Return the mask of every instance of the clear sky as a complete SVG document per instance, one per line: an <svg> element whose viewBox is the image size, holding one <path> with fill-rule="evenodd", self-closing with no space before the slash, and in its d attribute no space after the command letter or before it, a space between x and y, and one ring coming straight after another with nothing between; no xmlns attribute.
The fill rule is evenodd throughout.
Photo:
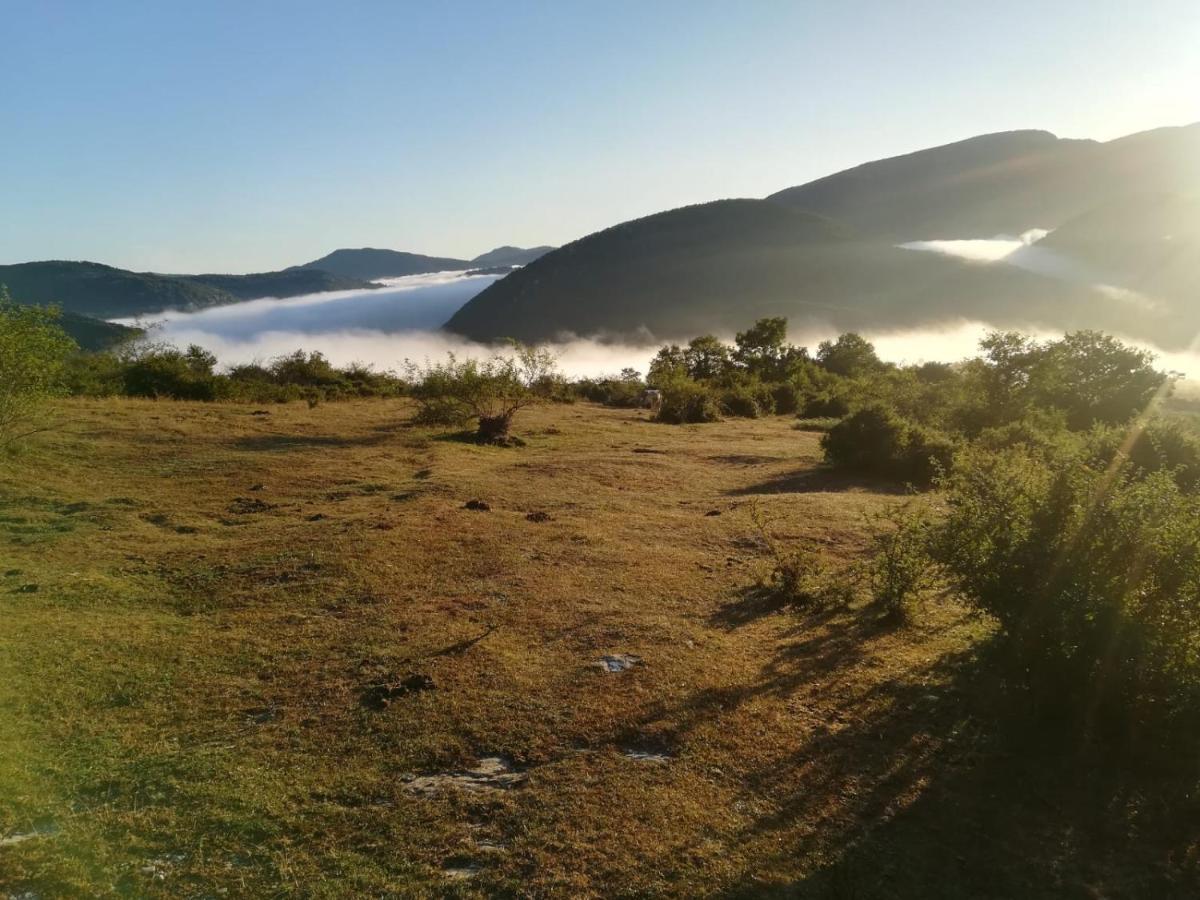
<svg viewBox="0 0 1200 900"><path fill-rule="evenodd" d="M53 258L89 259L129 268L174 272L267 270L308 261L340 246L374 246L469 257L499 244L558 244L623 220L680 205L731 196L760 196L857 163L990 131L1042 127L1064 136L1106 139L1134 131L1200 120L1200 4L1195 0L1007 0L1003 3L852 0L821 2L555 0L544 2L232 2L0 0L0 263Z"/></svg>

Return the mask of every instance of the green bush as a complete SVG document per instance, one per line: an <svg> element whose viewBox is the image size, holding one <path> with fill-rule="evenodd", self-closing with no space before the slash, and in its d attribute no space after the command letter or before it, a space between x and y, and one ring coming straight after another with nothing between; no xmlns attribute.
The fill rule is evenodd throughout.
<svg viewBox="0 0 1200 900"><path fill-rule="evenodd" d="M639 408L647 385L639 378L601 378L599 379L580 379L574 382L572 386L576 394L586 400L617 408Z"/></svg>
<svg viewBox="0 0 1200 900"><path fill-rule="evenodd" d="M1122 427L1098 425L1088 434L1088 445L1092 456L1099 464L1110 464L1120 456L1138 471L1144 474L1161 471L1167 471L1184 490L1195 490L1200 484L1200 437L1179 419L1151 418L1149 420Z"/></svg>
<svg viewBox="0 0 1200 900"><path fill-rule="evenodd" d="M1021 448L998 452L974 450L966 454L946 483L948 513L937 534L937 555L963 596L998 619L1012 657L1012 669L1041 702L1088 720L1094 713L1115 724L1146 723L1195 713L1200 696L1200 543L1196 524L1200 519L1200 496L1185 494L1168 473L1117 472L1088 463L1079 452L1048 460Z"/></svg>
<svg viewBox="0 0 1200 900"><path fill-rule="evenodd" d="M875 404L862 409L838 423L823 436L821 443L827 461L840 468L875 474L906 481L918 486L928 487L940 472L950 469L956 448L948 437L905 420L881 405Z"/></svg>
<svg viewBox="0 0 1200 900"><path fill-rule="evenodd" d="M699 423L720 421L720 410L715 396L709 386L686 378L676 378L662 383L661 392L662 396L661 403L655 417L656 421L672 424Z"/></svg>
<svg viewBox="0 0 1200 900"><path fill-rule="evenodd" d="M749 381L735 384L720 391L719 404L721 411L730 416L746 418L756 418L770 414L774 411L772 393L770 387L759 382Z"/></svg>
<svg viewBox="0 0 1200 900"><path fill-rule="evenodd" d="M45 401L62 391L65 366L76 345L57 325L58 311L34 306L20 306L11 302L6 288L0 285L0 447L6 447L39 429L39 420Z"/></svg>
<svg viewBox="0 0 1200 900"><path fill-rule="evenodd" d="M214 373L215 357L195 345L184 351L165 345L149 345L131 352L125 359L122 372L123 392L125 396L210 401L218 398L218 390Z"/></svg>
<svg viewBox="0 0 1200 900"><path fill-rule="evenodd" d="M907 618L911 607L936 580L935 564L931 551L933 524L926 510L909 503L886 515L886 526L875 530L872 536L872 549L869 566L874 599L890 614L899 619Z"/></svg>
<svg viewBox="0 0 1200 900"><path fill-rule="evenodd" d="M514 416L523 408L552 399L546 391L560 383L553 377L556 363L553 355L545 349L514 344L511 355L498 354L487 360L458 360L454 354L448 354L446 362L419 366L411 362L407 364L411 395L419 405L415 421L422 424L454 426L475 422L476 438L481 443L502 444L511 443L509 433Z"/></svg>
<svg viewBox="0 0 1200 900"><path fill-rule="evenodd" d="M833 390L823 390L809 397L804 401L801 411L801 417L811 419L834 418L842 418L850 413L850 402L842 392Z"/></svg>

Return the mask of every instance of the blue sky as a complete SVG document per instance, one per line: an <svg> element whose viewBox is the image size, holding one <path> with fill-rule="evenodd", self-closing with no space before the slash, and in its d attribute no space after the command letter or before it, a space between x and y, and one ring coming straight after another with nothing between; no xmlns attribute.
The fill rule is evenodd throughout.
<svg viewBox="0 0 1200 900"><path fill-rule="evenodd" d="M1200 119L1200 5L1193 0L1010 0L1002 4L907 2L589 2L582 0L537 3L81 2L0 0L4 52L0 62L0 262L68 257L156 271L261 271L304 262L340 246L379 246L469 257L501 243L554 245L635 216L720 197L759 196L863 161L990 131L1030 127L1097 139Z"/></svg>

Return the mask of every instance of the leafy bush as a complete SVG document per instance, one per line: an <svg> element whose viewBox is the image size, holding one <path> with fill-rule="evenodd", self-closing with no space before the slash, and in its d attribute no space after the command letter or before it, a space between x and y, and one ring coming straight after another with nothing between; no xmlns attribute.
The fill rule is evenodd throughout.
<svg viewBox="0 0 1200 900"><path fill-rule="evenodd" d="M62 380L67 359L76 348L75 343L55 324L59 314L54 310L33 306L22 306L12 303L6 289L0 286L0 447L5 447L38 430L37 420L45 401L62 390Z"/></svg>
<svg viewBox="0 0 1200 900"><path fill-rule="evenodd" d="M185 351L166 345L144 345L128 352L123 361L122 378L123 387L122 392L125 396L209 401L218 399L219 391L213 369L217 360L213 355L193 344Z"/></svg>
<svg viewBox="0 0 1200 900"><path fill-rule="evenodd" d="M850 413L850 404L845 395L840 392L829 390L825 390L811 396L804 402L801 412L802 417L811 419L830 418L842 418Z"/></svg>
<svg viewBox="0 0 1200 900"><path fill-rule="evenodd" d="M1087 717L1095 711L1116 722L1169 718L1195 709L1200 696L1200 539L1200 496L1185 494L1165 471L1143 477L1088 464L1078 452L1047 460L1020 448L1001 452L970 451L947 482L948 516L938 529L937 554L964 597L999 620L1017 672L1041 703L1056 703Z"/></svg>
<svg viewBox="0 0 1200 900"><path fill-rule="evenodd" d="M873 405L862 409L838 423L823 436L821 444L828 462L841 468L876 474L907 481L919 486L929 486L941 471L948 470L953 461L954 445L950 439L931 430L907 421L881 405Z"/></svg>
<svg viewBox="0 0 1200 900"><path fill-rule="evenodd" d="M872 551L869 564L874 599L892 615L901 619L907 618L910 606L936 581L936 567L931 553L932 521L924 508L906 504L889 513L887 526L876 529L872 537Z"/></svg>
<svg viewBox="0 0 1200 900"><path fill-rule="evenodd" d="M603 378L597 379L579 379L572 385L577 394L587 400L609 406L620 408L639 408L647 385L633 372L634 377Z"/></svg>
<svg viewBox="0 0 1200 900"><path fill-rule="evenodd" d="M753 380L745 380L734 384L722 390L719 397L719 408L727 415L746 418L756 418L770 414L774 411L772 392L769 386Z"/></svg>
<svg viewBox="0 0 1200 900"><path fill-rule="evenodd" d="M1089 448L1092 456L1098 463L1108 465L1120 456L1142 474L1162 471L1168 472L1184 490L1195 490L1200 483L1200 437L1178 419L1152 418L1142 423L1124 427L1098 425L1088 434Z"/></svg>
<svg viewBox="0 0 1200 900"><path fill-rule="evenodd" d="M497 355L483 361L471 359L460 361L451 353L445 363L428 363L422 367L410 362L408 368L411 394L418 404L417 422L425 424L453 426L476 422L476 439L483 443L507 444L513 417L523 408L547 400L546 384L554 383L555 358L548 350L515 344L511 356Z"/></svg>
<svg viewBox="0 0 1200 900"><path fill-rule="evenodd" d="M662 395L661 403L655 417L656 421L672 424L699 423L720 421L720 412L717 401L711 389L706 385L684 377L679 377L662 383L660 388Z"/></svg>

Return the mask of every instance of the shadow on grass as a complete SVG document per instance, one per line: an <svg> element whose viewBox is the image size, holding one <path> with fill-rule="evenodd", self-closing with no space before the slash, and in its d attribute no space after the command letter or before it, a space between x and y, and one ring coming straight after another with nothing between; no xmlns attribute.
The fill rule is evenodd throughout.
<svg viewBox="0 0 1200 900"><path fill-rule="evenodd" d="M1160 755L1158 763L1086 742L1060 722L1032 720L1023 696L1007 687L995 642L937 654L907 641L884 614L869 608L799 615L751 682L701 689L677 702L662 702L641 721L639 732L665 738L672 747L737 739L721 720L765 697L786 705L795 719L799 743L739 752L738 790L758 811L725 840L745 866L721 895L735 897L1200 897L1200 801L1195 797L1196 759ZM730 628L754 619L761 598L747 597L716 617ZM888 663L895 653L911 653L910 662L894 668ZM764 882L765 872L784 873Z"/></svg>
<svg viewBox="0 0 1200 900"><path fill-rule="evenodd" d="M904 495L910 492L906 486L886 480L839 472L823 467L802 470L793 474L779 476L762 482L728 491L729 496L741 496L765 494L843 492L858 490L891 495Z"/></svg>
<svg viewBox="0 0 1200 900"><path fill-rule="evenodd" d="M358 446L372 446L385 443L389 440L389 435L373 435L350 437L331 435L252 435L235 438L231 443L233 449L241 451L275 453L293 452L314 449L343 448Z"/></svg>

